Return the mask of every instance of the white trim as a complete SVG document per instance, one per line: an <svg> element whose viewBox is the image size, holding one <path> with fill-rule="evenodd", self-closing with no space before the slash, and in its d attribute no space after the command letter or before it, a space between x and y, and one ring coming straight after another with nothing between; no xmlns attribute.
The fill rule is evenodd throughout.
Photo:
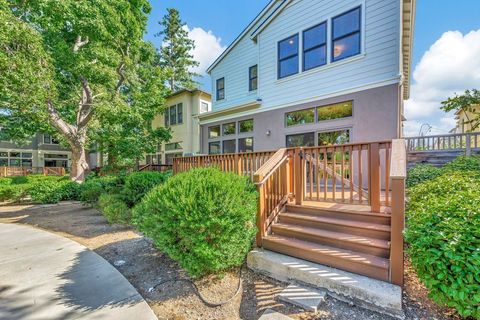
<svg viewBox="0 0 480 320"><path fill-rule="evenodd" d="M200 125L204 125L209 124L215 122L223 121L243 116L248 116L259 113L280 109L302 104L335 97L337 96L349 94L371 89L399 83L400 78L401 77L398 76L385 80L343 90L320 96L317 96L302 100L297 101L268 108L261 108L240 113L232 114L228 116L214 118L203 122L200 120ZM223 108L219 110L225 111L230 108Z"/></svg>

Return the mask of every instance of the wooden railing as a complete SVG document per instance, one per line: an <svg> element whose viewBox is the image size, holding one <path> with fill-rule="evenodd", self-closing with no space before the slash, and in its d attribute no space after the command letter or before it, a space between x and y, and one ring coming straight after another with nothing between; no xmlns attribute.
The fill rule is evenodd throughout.
<svg viewBox="0 0 480 320"><path fill-rule="evenodd" d="M25 176L33 174L56 175L60 176L65 175L66 171L64 167L29 167L7 166L0 166L0 177L19 176Z"/></svg>
<svg viewBox="0 0 480 320"><path fill-rule="evenodd" d="M470 155L472 150L480 150L480 132L473 132L471 133L450 134L440 135L409 137L406 138L407 150L410 152L433 151L464 150L465 150L466 154Z"/></svg>
<svg viewBox="0 0 480 320"><path fill-rule="evenodd" d="M390 260L390 282L398 285L403 286L404 264L404 256L403 251L404 243L403 232L405 224L405 191L406 169L406 164L407 160L405 140L401 139L392 140L392 146L390 170L391 187L392 191L391 210L391 237Z"/></svg>
<svg viewBox="0 0 480 320"><path fill-rule="evenodd" d="M148 171L163 172L167 171L172 170L173 166L172 165L160 164L145 164L147 165L143 165L138 168L138 171Z"/></svg>

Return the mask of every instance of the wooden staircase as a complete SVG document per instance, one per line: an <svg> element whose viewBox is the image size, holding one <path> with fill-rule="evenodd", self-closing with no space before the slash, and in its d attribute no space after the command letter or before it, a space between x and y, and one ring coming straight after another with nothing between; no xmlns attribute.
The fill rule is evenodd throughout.
<svg viewBox="0 0 480 320"><path fill-rule="evenodd" d="M391 218L389 214L328 208L320 208L311 206L287 204L284 209L277 217L277 221L273 222L271 230L264 238L262 244L265 249L301 258L307 260L389 282L390 252L390 228Z"/></svg>

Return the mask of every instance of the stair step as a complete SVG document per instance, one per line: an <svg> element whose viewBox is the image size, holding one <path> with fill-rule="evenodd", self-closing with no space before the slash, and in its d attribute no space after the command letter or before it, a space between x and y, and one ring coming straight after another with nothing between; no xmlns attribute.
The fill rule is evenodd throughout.
<svg viewBox="0 0 480 320"><path fill-rule="evenodd" d="M349 220L373 223L388 225L391 223L391 218L390 214L382 213L377 213L368 211L364 211L352 210L330 207L325 208L305 205L300 205L288 204L286 207L286 212L292 212L316 216L321 216Z"/></svg>
<svg viewBox="0 0 480 320"><path fill-rule="evenodd" d="M389 260L364 253L355 252L348 250L314 243L282 236L273 235L269 235L263 239L263 246L265 249L304 259L336 268L364 275L385 281L388 281L389 271Z"/></svg>
<svg viewBox="0 0 480 320"><path fill-rule="evenodd" d="M390 245L389 241L385 240L361 236L345 233L303 226L281 223L277 223L272 226L272 231L274 235L283 236L316 243L369 254L385 258L388 258L390 253Z"/></svg>
<svg viewBox="0 0 480 320"><path fill-rule="evenodd" d="M279 215L279 222L282 223L311 227L349 234L386 240L390 240L390 235L391 229L389 225L365 222L319 216L308 215L294 212L284 212Z"/></svg>

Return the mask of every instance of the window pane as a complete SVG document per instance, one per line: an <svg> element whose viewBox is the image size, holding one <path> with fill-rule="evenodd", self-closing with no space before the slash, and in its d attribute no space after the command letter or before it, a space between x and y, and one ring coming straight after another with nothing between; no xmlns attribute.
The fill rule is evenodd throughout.
<svg viewBox="0 0 480 320"><path fill-rule="evenodd" d="M303 42L304 40L303 46L304 50L307 50L316 46L320 45L325 44L326 40L326 23L322 23L322 24L305 31L304 30L303 37Z"/></svg>
<svg viewBox="0 0 480 320"><path fill-rule="evenodd" d="M208 129L209 135L208 133L209 138L215 138L220 137L220 127L219 125L217 126L213 126L208 128Z"/></svg>
<svg viewBox="0 0 480 320"><path fill-rule="evenodd" d="M176 106L171 106L170 109L170 116L169 114L170 125L175 125L177 123L176 112Z"/></svg>
<svg viewBox="0 0 480 320"><path fill-rule="evenodd" d="M295 35L291 37L280 42L279 43L279 58L280 60L292 55L298 54L298 35Z"/></svg>
<svg viewBox="0 0 480 320"><path fill-rule="evenodd" d="M208 103L202 102L201 105L201 109L200 111L201 113L208 112Z"/></svg>
<svg viewBox="0 0 480 320"><path fill-rule="evenodd" d="M239 131L240 133L251 132L253 131L254 122L253 119L247 119L249 120L240 121L239 124Z"/></svg>
<svg viewBox="0 0 480 320"><path fill-rule="evenodd" d="M174 150L182 149L181 144L178 142L174 142L176 143L169 143L165 145L165 151L169 151Z"/></svg>
<svg viewBox="0 0 480 320"><path fill-rule="evenodd" d="M218 79L217 82L217 89L223 89L224 87L224 78L220 78L222 79Z"/></svg>
<svg viewBox="0 0 480 320"><path fill-rule="evenodd" d="M224 136L228 135L235 134L236 129L235 128L235 122L232 123L224 124L223 125L223 134Z"/></svg>
<svg viewBox="0 0 480 320"><path fill-rule="evenodd" d="M209 145L209 154L220 154L221 152L220 146L220 142L218 141L216 142L210 142Z"/></svg>
<svg viewBox="0 0 480 320"><path fill-rule="evenodd" d="M250 80L249 89L250 91L257 90L257 82L258 84L257 78L252 79Z"/></svg>
<svg viewBox="0 0 480 320"><path fill-rule="evenodd" d="M4 158L0 158L0 166L8 166L8 159Z"/></svg>
<svg viewBox="0 0 480 320"><path fill-rule="evenodd" d="M225 98L225 94L224 87L225 87L224 78L220 78L222 79L218 79L216 83L216 93L217 100L221 100Z"/></svg>
<svg viewBox="0 0 480 320"><path fill-rule="evenodd" d="M20 159L10 159L10 166L18 166L19 168L20 164Z"/></svg>
<svg viewBox="0 0 480 320"><path fill-rule="evenodd" d="M318 121L329 120L340 118L350 117L353 114L352 101L340 103L325 106L317 107L317 117Z"/></svg>
<svg viewBox="0 0 480 320"><path fill-rule="evenodd" d="M286 138L286 146L289 147L302 147L302 146L306 147L313 146L315 145L314 138L314 134L315 133L312 132L308 133L304 133L300 134L288 135Z"/></svg>
<svg viewBox="0 0 480 320"><path fill-rule="evenodd" d="M314 108L310 109L302 110L286 113L286 127L301 124L313 123L315 120L315 113Z"/></svg>
<svg viewBox="0 0 480 320"><path fill-rule="evenodd" d="M316 67L326 64L326 55L327 57L326 50L326 45L304 52L304 71L309 70Z"/></svg>
<svg viewBox="0 0 480 320"><path fill-rule="evenodd" d="M250 76L249 74L250 79L258 77L257 76L257 67L256 65L251 67L250 68Z"/></svg>
<svg viewBox="0 0 480 320"><path fill-rule="evenodd" d="M0 157L8 157L8 153L6 152L0 152Z"/></svg>
<svg viewBox="0 0 480 320"><path fill-rule="evenodd" d="M238 145L239 143L238 150L239 148L238 152L253 152L253 138L249 137L251 138L244 138L238 139Z"/></svg>
<svg viewBox="0 0 480 320"><path fill-rule="evenodd" d="M231 153L235 153L236 151L236 144L235 140L226 140L224 141L223 142L223 152L224 154Z"/></svg>
<svg viewBox="0 0 480 320"><path fill-rule="evenodd" d="M360 7L354 10L337 17L333 19L333 38L336 39L352 32L359 31L360 29Z"/></svg>
<svg viewBox="0 0 480 320"><path fill-rule="evenodd" d="M51 143L51 136L47 134L44 134L43 139L44 137L44 143L49 144Z"/></svg>
<svg viewBox="0 0 480 320"><path fill-rule="evenodd" d="M169 110L167 107L167 109L164 113L164 123L165 127L169 126Z"/></svg>
<svg viewBox="0 0 480 320"><path fill-rule="evenodd" d="M293 57L279 62L279 78L281 78L298 73L298 63L299 65L298 59L298 55Z"/></svg>
<svg viewBox="0 0 480 320"><path fill-rule="evenodd" d="M333 60L335 61L359 54L360 52L360 33L357 33L350 36L341 39L333 42Z"/></svg>
<svg viewBox="0 0 480 320"><path fill-rule="evenodd" d="M22 158L32 158L32 153L22 153Z"/></svg>
<svg viewBox="0 0 480 320"><path fill-rule="evenodd" d="M10 157L13 157L20 158L20 152L10 152Z"/></svg>
<svg viewBox="0 0 480 320"><path fill-rule="evenodd" d="M318 133L318 145L321 146L336 145L341 144L345 144L350 142L350 133L348 129L344 130L340 130L327 132L322 132Z"/></svg>
<svg viewBox="0 0 480 320"><path fill-rule="evenodd" d="M22 162L22 167L32 167L32 160L30 159L23 159Z"/></svg>
<svg viewBox="0 0 480 320"><path fill-rule="evenodd" d="M183 122L183 103L179 103L177 106L177 108L178 124L182 124Z"/></svg>

